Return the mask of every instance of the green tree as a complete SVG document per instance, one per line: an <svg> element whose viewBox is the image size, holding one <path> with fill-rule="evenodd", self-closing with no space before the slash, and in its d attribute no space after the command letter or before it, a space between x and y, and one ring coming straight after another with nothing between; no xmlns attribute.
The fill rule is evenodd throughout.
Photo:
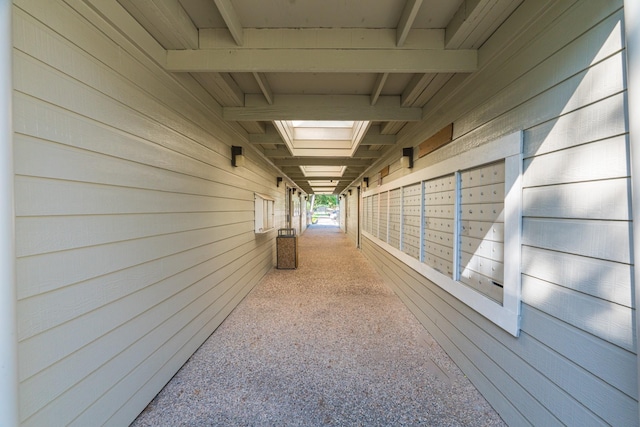
<svg viewBox="0 0 640 427"><path fill-rule="evenodd" d="M317 206L327 206L331 209L334 209L337 205L337 196L335 195L330 195L320 194L315 196L315 201L313 207L314 211L315 210Z"/></svg>

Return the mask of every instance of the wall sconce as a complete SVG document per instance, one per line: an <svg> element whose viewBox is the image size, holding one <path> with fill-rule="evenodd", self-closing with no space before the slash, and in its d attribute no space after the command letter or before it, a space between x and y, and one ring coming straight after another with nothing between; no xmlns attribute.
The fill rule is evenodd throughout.
<svg viewBox="0 0 640 427"><path fill-rule="evenodd" d="M404 168L413 168L413 147L409 147L407 148L403 148L403 155L401 159L401 167Z"/></svg>
<svg viewBox="0 0 640 427"><path fill-rule="evenodd" d="M353 194L352 193L352 191L350 188L348 191L349 195Z"/></svg>
<svg viewBox="0 0 640 427"><path fill-rule="evenodd" d="M302 196L301 195L301 191L298 191L298 197Z"/></svg>
<svg viewBox="0 0 640 427"><path fill-rule="evenodd" d="M232 146L231 149L231 163L233 167L241 167L245 165L245 158L243 154L243 148L240 146Z"/></svg>
<svg viewBox="0 0 640 427"><path fill-rule="evenodd" d="M368 188L369 184L369 177L364 177L362 183L362 187L364 188Z"/></svg>
<svg viewBox="0 0 640 427"><path fill-rule="evenodd" d="M279 175L276 179L276 186L279 187L279 184L283 181L283 177L279 177Z"/></svg>

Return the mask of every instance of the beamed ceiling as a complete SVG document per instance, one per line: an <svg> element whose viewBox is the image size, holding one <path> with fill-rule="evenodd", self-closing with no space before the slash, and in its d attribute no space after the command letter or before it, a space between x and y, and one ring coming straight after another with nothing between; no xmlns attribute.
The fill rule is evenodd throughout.
<svg viewBox="0 0 640 427"><path fill-rule="evenodd" d="M478 65L478 49L523 0L117 0L121 5L166 51L166 70L176 73L188 73L221 105L223 120L236 122L248 133L248 143L266 157L301 189L310 194L316 191L340 193L377 160L391 152L402 153L396 142L405 125L422 121L428 101L442 90L452 90L450 82L475 71ZM293 121L356 121L360 133L354 147L350 138L329 137L330 131L321 131L314 137L309 129L296 131ZM282 132L305 134L299 142ZM334 146L350 148L332 151Z"/></svg>

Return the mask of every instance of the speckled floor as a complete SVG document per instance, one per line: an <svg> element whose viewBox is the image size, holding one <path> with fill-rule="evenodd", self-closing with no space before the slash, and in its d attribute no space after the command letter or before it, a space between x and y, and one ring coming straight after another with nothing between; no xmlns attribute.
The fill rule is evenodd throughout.
<svg viewBox="0 0 640 427"><path fill-rule="evenodd" d="M134 422L133 426L412 426L503 426L503 421L395 295L338 227L314 225L299 237L299 268L295 270L272 270L191 358Z"/></svg>

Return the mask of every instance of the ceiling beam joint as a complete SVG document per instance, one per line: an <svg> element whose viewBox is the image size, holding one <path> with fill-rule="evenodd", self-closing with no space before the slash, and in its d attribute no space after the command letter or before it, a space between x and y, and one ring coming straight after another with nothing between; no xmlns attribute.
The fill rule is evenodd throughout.
<svg viewBox="0 0 640 427"><path fill-rule="evenodd" d="M273 93L271 88L264 73L253 72L253 75L261 90L268 104L271 105L273 104Z"/></svg>
<svg viewBox="0 0 640 427"><path fill-rule="evenodd" d="M402 46L405 42L417 15L420 8L423 0L408 0L404 8L397 28L396 41L397 46Z"/></svg>
<svg viewBox="0 0 640 427"><path fill-rule="evenodd" d="M243 33L243 28L230 0L213 0L227 26L233 38L238 46L242 46L244 44Z"/></svg>
<svg viewBox="0 0 640 427"><path fill-rule="evenodd" d="M375 105L380 95L386 81L389 75L389 73L381 73L380 75L379 73L375 84L374 85L371 97L371 106Z"/></svg>

